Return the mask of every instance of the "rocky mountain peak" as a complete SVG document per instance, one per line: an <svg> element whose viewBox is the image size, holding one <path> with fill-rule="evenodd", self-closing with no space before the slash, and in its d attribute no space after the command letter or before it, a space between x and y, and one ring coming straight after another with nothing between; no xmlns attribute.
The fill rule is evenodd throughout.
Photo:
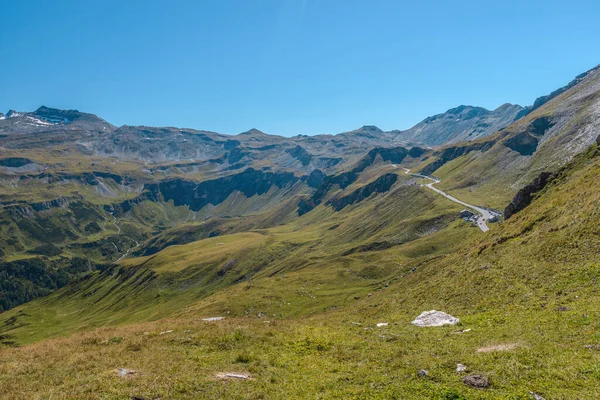
<svg viewBox="0 0 600 400"><path fill-rule="evenodd" d="M366 125L362 127L358 130L370 132L377 132L379 133L384 132L381 129L376 126L372 125Z"/></svg>
<svg viewBox="0 0 600 400"><path fill-rule="evenodd" d="M267 136L267 134L255 128L253 128L249 130L241 133L239 133L239 135L258 136Z"/></svg>
<svg viewBox="0 0 600 400"><path fill-rule="evenodd" d="M21 113L16 111L12 109L10 109L6 115L6 118L14 118L20 116L21 116L25 113Z"/></svg>
<svg viewBox="0 0 600 400"><path fill-rule="evenodd" d="M103 122L105 121L93 114L82 113L78 110L65 110L41 106L31 114L34 116L48 122L55 123L71 123L77 120L84 119L91 122Z"/></svg>
<svg viewBox="0 0 600 400"><path fill-rule="evenodd" d="M517 119L524 107L507 103L492 111L482 107L463 105L450 109L443 113L429 117L408 130L398 132L395 141L404 141L419 142L429 146L435 146L463 141L468 141L489 135L505 127Z"/></svg>

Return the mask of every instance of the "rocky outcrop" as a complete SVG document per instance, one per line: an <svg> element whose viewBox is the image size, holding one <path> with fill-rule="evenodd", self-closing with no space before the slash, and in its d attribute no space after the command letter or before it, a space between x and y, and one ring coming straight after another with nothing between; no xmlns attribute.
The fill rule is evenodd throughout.
<svg viewBox="0 0 600 400"><path fill-rule="evenodd" d="M420 173L424 175L430 175L446 163L469 153L475 151L479 151L484 152L490 149L496 142L492 140L479 142L469 144L464 144L455 146L447 147L433 153L435 160L420 170Z"/></svg>
<svg viewBox="0 0 600 400"><path fill-rule="evenodd" d="M414 158L418 158L422 156L426 151L426 150L420 147L412 147L409 151L409 156Z"/></svg>
<svg viewBox="0 0 600 400"><path fill-rule="evenodd" d="M512 150L517 152L521 155L528 156L532 155L537 149L539 142L537 138L530 134L526 132L522 132L508 139L504 144Z"/></svg>
<svg viewBox="0 0 600 400"><path fill-rule="evenodd" d="M553 174L549 172L542 172L534 181L520 190L515 196L509 205L504 209L504 214L506 220L516 213L528 206L531 202L535 194L543 189L553 177Z"/></svg>
<svg viewBox="0 0 600 400"><path fill-rule="evenodd" d="M227 159L230 164L234 164L241 160L241 159L245 157L250 153L241 150L239 147L234 147L229 153L228 157Z"/></svg>
<svg viewBox="0 0 600 400"><path fill-rule="evenodd" d="M114 206L115 212L120 213L129 211L133 205L146 200L161 202L173 201L175 206L187 206L193 211L198 211L209 204L216 205L222 202L235 191L239 191L246 197L265 194L274 186L281 188L291 186L302 179L289 172L280 172L276 173L260 171L249 168L239 174L231 175L216 179L199 182L190 181L178 178L145 185L143 193L137 197Z"/></svg>
<svg viewBox="0 0 600 400"><path fill-rule="evenodd" d="M19 168L28 164L34 163L33 162L33 161L27 158L17 157L8 157L10 158L6 158L0 159L0 166L4 167L15 168Z"/></svg>
<svg viewBox="0 0 600 400"><path fill-rule="evenodd" d="M344 189L356 181L360 173L373 164L378 157L383 161L388 161L392 163L400 163L409 155L409 151L403 147L395 147L393 148L375 148L368 152L364 157L359 160L351 170L332 176L326 176L321 184L309 199L303 199L299 202L298 215L302 215L308 212L321 203L326 194L337 185L340 189Z"/></svg>
<svg viewBox="0 0 600 400"><path fill-rule="evenodd" d="M316 188L320 186L323 182L325 178L325 177L324 173L320 170L317 169L312 171L309 175L307 179L307 183L309 187Z"/></svg>
<svg viewBox="0 0 600 400"><path fill-rule="evenodd" d="M432 310L430 311L426 311L420 314L412 323L414 325L420 327L437 327L445 325L454 325L458 323L459 319L441 311Z"/></svg>
<svg viewBox="0 0 600 400"><path fill-rule="evenodd" d="M326 205L331 205L337 212L349 205L357 203L367 198L375 193L387 192L397 180L397 175L393 173L389 173L379 177L374 181L354 191L348 195L340 198L335 198L328 201Z"/></svg>
<svg viewBox="0 0 600 400"><path fill-rule="evenodd" d="M287 148L286 153L290 154L293 157L297 159L301 162L303 166L307 166L310 162L311 161L313 156L307 152L304 148L299 145L298 145L292 149L288 149Z"/></svg>
<svg viewBox="0 0 600 400"><path fill-rule="evenodd" d="M475 375L470 375L466 376L462 379L463 383L467 385L475 388L484 389L489 387L489 379L487 376L479 374L473 374Z"/></svg>
<svg viewBox="0 0 600 400"><path fill-rule="evenodd" d="M539 138L545 134L554 124L554 123L549 117L545 116L544 117L540 117L532 121L523 132L520 132L509 137L504 143L504 145L517 152L521 155L528 156L532 155L537 149L539 142Z"/></svg>

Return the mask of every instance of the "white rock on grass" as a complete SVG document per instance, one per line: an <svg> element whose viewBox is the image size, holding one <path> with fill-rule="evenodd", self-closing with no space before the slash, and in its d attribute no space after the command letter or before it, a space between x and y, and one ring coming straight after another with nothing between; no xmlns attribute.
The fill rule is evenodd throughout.
<svg viewBox="0 0 600 400"><path fill-rule="evenodd" d="M380 323L377 323L376 326L379 327L383 327L388 326L388 323L383 323L384 322Z"/></svg>
<svg viewBox="0 0 600 400"><path fill-rule="evenodd" d="M430 311L426 311L420 314L412 323L414 325L420 327L437 327L445 325L454 325L458 323L459 319L441 311L432 310Z"/></svg>
<svg viewBox="0 0 600 400"><path fill-rule="evenodd" d="M249 374L231 373L220 373L215 376L219 379L237 379L244 380L251 379L251 378Z"/></svg>
<svg viewBox="0 0 600 400"><path fill-rule="evenodd" d="M204 318L201 320L209 322L215 321L219 321L224 319L224 317L210 317L208 318Z"/></svg>
<svg viewBox="0 0 600 400"><path fill-rule="evenodd" d="M118 376L124 377L128 377L132 376L136 374L136 371L124 368L119 368L115 370L115 371Z"/></svg>

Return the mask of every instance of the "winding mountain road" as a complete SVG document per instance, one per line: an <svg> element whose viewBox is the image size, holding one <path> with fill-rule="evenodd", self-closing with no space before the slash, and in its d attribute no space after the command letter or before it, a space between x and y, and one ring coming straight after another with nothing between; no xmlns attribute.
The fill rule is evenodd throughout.
<svg viewBox="0 0 600 400"><path fill-rule="evenodd" d="M411 173L409 169L403 168L406 174L416 177L432 180L433 182L428 184L420 185L425 186L437 193L445 197L454 202L462 205L475 211L479 214L477 217L477 224L481 231L485 232L489 231L489 228L485 222L495 217L492 213L485 209L469 204L457 199L442 191L434 187L433 185L440 182L440 180L429 176L413 173Z"/></svg>

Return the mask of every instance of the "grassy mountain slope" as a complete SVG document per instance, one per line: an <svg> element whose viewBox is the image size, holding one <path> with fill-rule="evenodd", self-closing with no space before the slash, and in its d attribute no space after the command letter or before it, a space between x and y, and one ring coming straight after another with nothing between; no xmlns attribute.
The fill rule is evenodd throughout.
<svg viewBox="0 0 600 400"><path fill-rule="evenodd" d="M368 201L364 200L335 211L330 205L321 205L311 212L284 225L267 229L228 234L177 246L170 246L155 254L123 261L121 266L90 274L68 289L23 307L42 307L44 316L40 317L18 308L2 315L5 319L18 316L3 332L11 336L23 331L31 339L44 337L50 332L65 332L115 321L137 321L166 316L226 287L240 283L253 285L253 281L289 273L305 274L312 277L323 275L326 285L322 290L333 291L330 302L346 301L349 294L344 290L337 293L340 285L348 285L348 290L366 291L398 273L396 268L382 265L382 260L389 260L403 270L453 248L456 244L441 232L449 229L457 238L477 234L476 229L461 221L456 221L459 206L413 184L415 180L402 174L390 192L371 195ZM292 314L305 314L323 310L322 298L308 297L306 306L296 310ZM227 311L242 315L249 311L240 305ZM280 310L280 301L266 304Z"/></svg>
<svg viewBox="0 0 600 400"><path fill-rule="evenodd" d="M595 68L560 93L504 129L490 136L471 142L454 145L435 150L432 156L420 166L425 173L433 174L443 181L437 186L448 191L467 202L484 200L486 205L496 208L503 208L516 192L543 171L553 171L566 163L596 140L600 123L600 68Z"/></svg>
<svg viewBox="0 0 600 400"><path fill-rule="evenodd" d="M260 248L259 255L277 249L301 249L289 258L306 266L289 265L273 276L269 267L256 273L253 278L192 302L169 318L154 322L104 328L18 348L2 347L1 394L15 398L28 398L43 393L49 398L125 398L132 395L147 398L342 398L533 399L533 392L549 399L594 399L600 395L599 311L600 217L597 206L600 169L600 154L596 145L577 157L537 195L533 203L486 235L476 234L459 245L456 234L465 230L455 225L422 239L388 250L353 253L350 260L338 256L349 236L361 237L347 215L340 224L341 232L329 231L328 211L321 205L303 218L319 218L321 225L279 227L266 233L276 238L272 246L261 249L264 233L247 234L245 243ZM6 340L28 341L83 327L80 319L114 315L113 323L150 318L136 302L144 286L126 285L136 295L119 298L118 291L102 297L106 282L90 283L89 291L65 290L2 315ZM416 328L409 322L423 310L441 309L462 319L458 327ZM465 364L469 371L488 375L492 386L485 390L470 389L461 382L462 375L455 371L457 363ZM202 241L184 246L180 252L170 248L157 255L165 258L166 269L173 268L197 246L210 246ZM253 380L226 381L216 377L221 372L250 373ZM138 260L130 260L112 279L139 268ZM113 369L128 368L137 371L130 377L119 377ZM445 243L435 257L426 256L434 242ZM51 329L58 319L69 320L70 328ZM224 315L226 320L208 323L199 318ZM430 380L415 375L420 368L429 370ZM320 254L319 243L327 244L327 255ZM310 253L293 244L307 242ZM357 219L368 221L356 206ZM127 308L142 310L127 316ZM378 322L388 322L389 326L375 327ZM378 276L378 269L391 271ZM258 254L250 250L246 259ZM17 326L30 321L36 325ZM47 322L44 332L38 327Z"/></svg>

